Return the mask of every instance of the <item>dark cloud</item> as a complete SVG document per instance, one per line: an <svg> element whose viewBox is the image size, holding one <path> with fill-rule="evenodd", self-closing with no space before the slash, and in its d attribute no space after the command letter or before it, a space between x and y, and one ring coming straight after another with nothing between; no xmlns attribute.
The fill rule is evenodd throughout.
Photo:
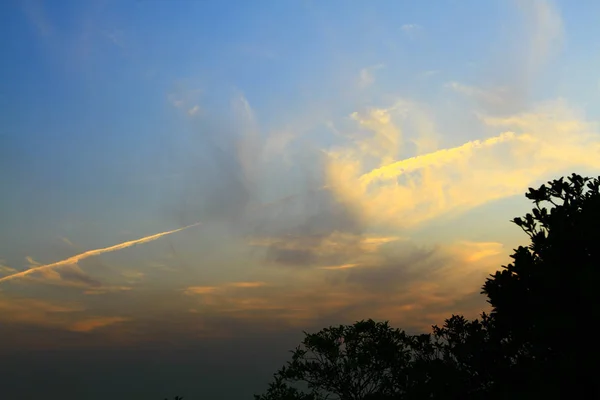
<svg viewBox="0 0 600 400"><path fill-rule="evenodd" d="M269 246L266 256L267 260L273 263L285 266L306 266L313 265L317 262L318 258L311 249L293 249L279 248L277 244Z"/></svg>
<svg viewBox="0 0 600 400"><path fill-rule="evenodd" d="M58 268L57 271L60 275L61 279L67 282L72 282L81 284L92 287L98 287L103 286L101 282L86 274L82 271L77 266L71 267L66 267Z"/></svg>
<svg viewBox="0 0 600 400"><path fill-rule="evenodd" d="M369 291L382 292L396 291L417 281L425 279L430 274L452 260L447 257L436 247L417 246L410 243L395 244L392 251L382 252L378 263L358 268L349 269L347 273L346 282L356 284Z"/></svg>

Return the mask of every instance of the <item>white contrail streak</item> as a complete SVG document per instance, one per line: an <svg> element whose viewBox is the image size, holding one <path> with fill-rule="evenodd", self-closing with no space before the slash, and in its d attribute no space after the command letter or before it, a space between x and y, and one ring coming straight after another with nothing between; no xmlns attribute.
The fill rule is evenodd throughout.
<svg viewBox="0 0 600 400"><path fill-rule="evenodd" d="M28 275L37 271L45 270L66 265L73 265L84 259L102 254L119 250L133 246L137 244L141 244L156 240L164 236L179 232L200 224L199 222L181 228L156 234L138 239L99 249L91 250L85 252L60 261L49 264L38 266L0 278L0 283L19 278Z"/></svg>
<svg viewBox="0 0 600 400"><path fill-rule="evenodd" d="M473 150L487 147L491 147L504 142L508 142L514 140L532 140L526 135L517 136L512 132L505 132L500 135L483 140L478 140L470 141L458 147L443 149L430 153L417 156L402 160L373 170L361 176L360 181L364 184L368 184L376 180L380 180L393 179L405 173L427 167L444 165L463 158L469 155Z"/></svg>

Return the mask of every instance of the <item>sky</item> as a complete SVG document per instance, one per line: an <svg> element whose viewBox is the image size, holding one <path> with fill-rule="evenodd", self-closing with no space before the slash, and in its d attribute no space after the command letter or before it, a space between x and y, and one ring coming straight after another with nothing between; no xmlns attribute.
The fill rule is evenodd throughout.
<svg viewBox="0 0 600 400"><path fill-rule="evenodd" d="M411 333L425 332L454 313L474 317L488 308L480 288L487 276L509 262L509 253L528 239L510 220L532 208L524 194L528 188L573 172L596 177L600 170L600 41L600 3L593 1L508 0L374 1L202 1L132 0L74 1L0 1L0 340L2 396L11 399L162 399L169 396L234 400L262 391L306 331L368 318L386 321Z"/></svg>

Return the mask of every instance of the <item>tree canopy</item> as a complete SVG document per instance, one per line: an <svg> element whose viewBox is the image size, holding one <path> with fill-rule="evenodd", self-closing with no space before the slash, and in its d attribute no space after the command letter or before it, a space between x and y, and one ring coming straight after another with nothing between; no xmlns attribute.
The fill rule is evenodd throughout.
<svg viewBox="0 0 600 400"><path fill-rule="evenodd" d="M274 375L274 379L264 394L255 396L255 400L313 400L336 399L342 400L523 398L533 396L549 398L567 398L583 394L591 398L600 397L600 392L593 366L600 359L590 326L598 318L599 294L597 289L600 263L600 255L598 242L600 225L600 180L574 174L528 190L525 196L535 204L531 212L512 221L529 235L531 244L517 248L511 256L513 261L485 280L482 290L491 306L491 312L471 321L459 315L451 315L442 327L434 326L430 334L411 335L389 326L387 322L360 321L350 325L326 328L315 334L306 333L303 343L292 352L292 359Z"/></svg>

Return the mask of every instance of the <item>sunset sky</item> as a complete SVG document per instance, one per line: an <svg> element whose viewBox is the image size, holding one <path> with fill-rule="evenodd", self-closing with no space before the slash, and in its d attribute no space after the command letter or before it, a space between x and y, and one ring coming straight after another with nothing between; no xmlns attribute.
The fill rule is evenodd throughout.
<svg viewBox="0 0 600 400"><path fill-rule="evenodd" d="M455 312L474 317L487 307L479 292L486 276L508 262L511 250L528 239L510 220L530 210L526 189L569 173L600 174L600 2L525 0L357 1L29 0L0 2L0 358L0 397L10 399L162 399L167 396L237 400L262 390L306 330L373 317L412 332L425 332Z"/></svg>

